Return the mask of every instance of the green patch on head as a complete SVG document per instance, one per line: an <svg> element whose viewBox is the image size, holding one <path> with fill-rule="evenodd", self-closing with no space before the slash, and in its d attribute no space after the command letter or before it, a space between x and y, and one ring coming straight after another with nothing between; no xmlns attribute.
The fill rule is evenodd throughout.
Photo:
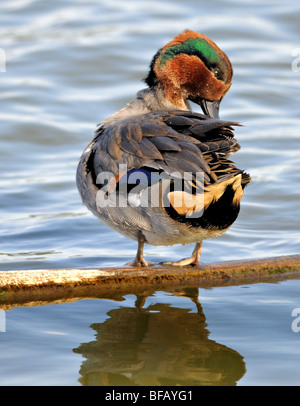
<svg viewBox="0 0 300 406"><path fill-rule="evenodd" d="M219 51L209 43L207 42L205 38L191 38L184 41L180 44L172 45L165 49L160 56L159 61L159 68L162 68L167 62L175 57L175 56L180 54L195 55L202 59L206 64L211 65L215 64L218 62L220 55Z"/></svg>

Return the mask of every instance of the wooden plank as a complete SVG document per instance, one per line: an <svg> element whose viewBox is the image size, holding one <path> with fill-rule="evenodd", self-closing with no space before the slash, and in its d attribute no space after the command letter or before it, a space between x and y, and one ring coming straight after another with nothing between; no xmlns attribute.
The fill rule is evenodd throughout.
<svg viewBox="0 0 300 406"><path fill-rule="evenodd" d="M255 260L228 262L204 265L198 268L188 267L184 268L155 266L146 268L138 268L124 267L120 268L60 269L0 271L0 304L24 303L28 301L43 301L65 299L71 300L75 297L117 297L121 298L123 293L128 292L134 293L175 286L197 285L202 286L214 286L228 284L237 284L262 281L268 281L280 278L293 278L300 277L300 255L295 255Z"/></svg>

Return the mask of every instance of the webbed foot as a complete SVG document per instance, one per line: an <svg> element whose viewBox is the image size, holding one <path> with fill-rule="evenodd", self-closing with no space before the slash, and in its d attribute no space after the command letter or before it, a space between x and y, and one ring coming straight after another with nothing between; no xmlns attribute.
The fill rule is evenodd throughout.
<svg viewBox="0 0 300 406"><path fill-rule="evenodd" d="M179 261L173 261L175 262L170 261L162 262L159 264L166 266L181 266L179 267L191 266L198 267L200 263L200 259L202 243L197 243L195 247L191 257L190 258L186 258Z"/></svg>

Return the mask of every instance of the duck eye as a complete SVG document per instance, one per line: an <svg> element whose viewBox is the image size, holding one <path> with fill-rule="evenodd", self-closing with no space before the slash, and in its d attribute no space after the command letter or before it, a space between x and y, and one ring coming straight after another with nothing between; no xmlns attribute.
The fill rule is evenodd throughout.
<svg viewBox="0 0 300 406"><path fill-rule="evenodd" d="M221 79L222 75L222 74L219 68L214 68L213 71L214 76L218 79Z"/></svg>

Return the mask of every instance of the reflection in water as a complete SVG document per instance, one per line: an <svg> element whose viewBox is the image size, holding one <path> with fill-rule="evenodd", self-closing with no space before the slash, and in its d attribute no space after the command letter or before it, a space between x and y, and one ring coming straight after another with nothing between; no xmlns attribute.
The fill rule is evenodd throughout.
<svg viewBox="0 0 300 406"><path fill-rule="evenodd" d="M193 312L188 308L176 308L164 303L150 305L146 308L142 307L146 298L138 297L135 308L129 307L122 307L108 312L109 318L102 323L95 323L90 326L96 331L96 341L82 344L73 351L82 354L86 359L83 363L80 370L82 377L79 381L84 385L124 385L128 386L143 385L148 386L171 385L234 385L245 374L245 366L242 356L237 352L208 338L209 333L201 305L197 300L198 290L192 288L178 291L174 294L189 297L196 305L197 312Z"/></svg>

